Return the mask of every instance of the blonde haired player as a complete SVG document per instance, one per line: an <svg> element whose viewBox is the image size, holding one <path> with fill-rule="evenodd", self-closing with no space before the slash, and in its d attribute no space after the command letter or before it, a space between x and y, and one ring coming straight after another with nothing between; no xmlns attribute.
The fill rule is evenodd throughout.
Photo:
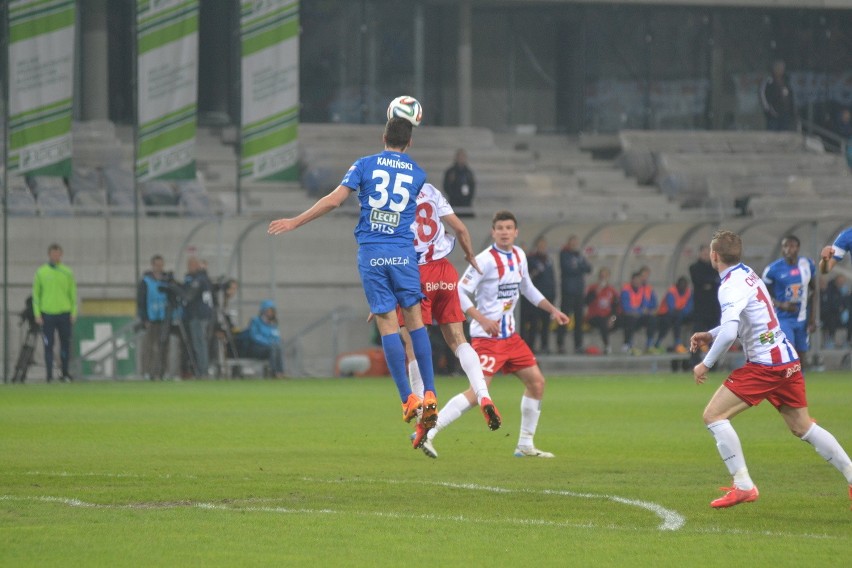
<svg viewBox="0 0 852 568"><path fill-rule="evenodd" d="M758 500L759 492L748 472L739 438L729 419L767 399L779 412L792 433L814 447L817 453L842 473L849 484L849 494L852 499L852 462L833 435L812 421L808 411L804 379L798 354L781 329L766 286L752 268L741 263L742 243L740 236L729 231L718 231L713 237L710 247L710 263L720 273L721 283L718 293L721 310L720 326L708 331L696 333L691 337L690 348L694 353L703 346L712 344L703 361L694 367L694 378L697 385L705 382L708 371L739 336L747 361L744 366L733 371L712 397L703 413L704 422L715 439L719 454L733 478L733 487L723 488L725 495L711 502L711 507L722 508Z"/></svg>
<svg viewBox="0 0 852 568"><path fill-rule="evenodd" d="M537 449L533 442L540 414L545 380L531 350L517 332L513 313L521 293L534 305L548 312L561 325L569 323L569 317L548 301L532 283L528 273L526 255L521 248L514 246L518 233L517 219L510 211L499 211L493 216L491 233L494 243L476 257L481 273L472 266L468 267L459 284L458 291L462 309L472 320L470 327L473 348L478 354L487 384L500 369L505 373L513 373L524 383L525 389L521 402L521 423L519 441L514 453L516 457L553 458L554 454ZM469 389L449 400L442 409L435 428L429 431L423 445L424 453L437 457L432 441L437 433L477 404L473 390Z"/></svg>

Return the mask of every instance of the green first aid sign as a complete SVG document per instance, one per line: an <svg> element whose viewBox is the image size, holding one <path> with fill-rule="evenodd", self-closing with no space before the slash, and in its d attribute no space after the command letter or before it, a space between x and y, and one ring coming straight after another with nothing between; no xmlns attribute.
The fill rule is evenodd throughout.
<svg viewBox="0 0 852 568"><path fill-rule="evenodd" d="M80 316L74 325L75 349L75 356L80 359L83 377L124 377L136 375L136 347L133 333L123 334L112 341L116 334L134 321L133 317L123 316Z"/></svg>

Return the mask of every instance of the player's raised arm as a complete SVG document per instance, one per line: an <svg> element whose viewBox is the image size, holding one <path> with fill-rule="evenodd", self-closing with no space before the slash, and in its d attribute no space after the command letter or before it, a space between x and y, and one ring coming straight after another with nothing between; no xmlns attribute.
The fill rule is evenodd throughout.
<svg viewBox="0 0 852 568"><path fill-rule="evenodd" d="M341 206L352 191L349 187L341 185L325 196L321 198L310 208L297 216L293 218L284 218L275 220L270 223L267 232L271 235L276 235L291 231L311 221L320 217Z"/></svg>
<svg viewBox="0 0 852 568"><path fill-rule="evenodd" d="M834 249L832 245L827 245L822 249L819 263L820 273L826 274L832 270L837 261L834 257Z"/></svg>
<svg viewBox="0 0 852 568"><path fill-rule="evenodd" d="M441 220L452 229L457 240L462 248L466 260L479 274L483 273L476 260L476 256L472 248L472 244L469 232L464 223L454 213L441 217Z"/></svg>

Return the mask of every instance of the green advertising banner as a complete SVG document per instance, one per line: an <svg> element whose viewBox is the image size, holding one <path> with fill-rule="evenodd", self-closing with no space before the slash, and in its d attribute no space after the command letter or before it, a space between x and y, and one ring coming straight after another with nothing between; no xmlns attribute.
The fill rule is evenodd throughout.
<svg viewBox="0 0 852 568"><path fill-rule="evenodd" d="M197 115L198 33L199 4L197 0L136 0L137 44L137 77L138 81L137 104L136 177L139 181L155 179L195 179L195 146Z"/></svg>
<svg viewBox="0 0 852 568"><path fill-rule="evenodd" d="M245 180L286 181L298 179L297 163L298 157L297 145L299 106L299 5L297 0L241 0L241 77L242 81L241 146L240 178Z"/></svg>
<svg viewBox="0 0 852 568"><path fill-rule="evenodd" d="M8 170L10 174L69 176L71 172L72 143L71 134L75 36L76 4L74 0L11 0L8 5L9 31L8 69L9 79L9 123Z"/></svg>
<svg viewBox="0 0 852 568"><path fill-rule="evenodd" d="M97 377L129 377L136 375L136 346L131 334L125 336L119 332L134 324L134 318L129 316L116 316L99 315L95 316L80 316L75 323L74 332L74 356L81 359L82 378ZM117 333L119 338L111 342Z"/></svg>

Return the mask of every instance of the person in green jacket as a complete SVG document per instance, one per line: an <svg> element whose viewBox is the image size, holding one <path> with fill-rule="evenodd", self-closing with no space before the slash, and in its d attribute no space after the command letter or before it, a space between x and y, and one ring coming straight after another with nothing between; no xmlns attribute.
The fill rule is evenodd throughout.
<svg viewBox="0 0 852 568"><path fill-rule="evenodd" d="M42 328L47 382L51 382L53 378L53 354L54 336L58 332L59 338L62 381L69 381L73 380L69 372L70 346L72 327L77 315L77 298L76 283L73 272L70 268L61 262L63 251L60 245L54 243L49 246L48 251L49 261L38 268L34 277L32 290L33 310L36 321Z"/></svg>

